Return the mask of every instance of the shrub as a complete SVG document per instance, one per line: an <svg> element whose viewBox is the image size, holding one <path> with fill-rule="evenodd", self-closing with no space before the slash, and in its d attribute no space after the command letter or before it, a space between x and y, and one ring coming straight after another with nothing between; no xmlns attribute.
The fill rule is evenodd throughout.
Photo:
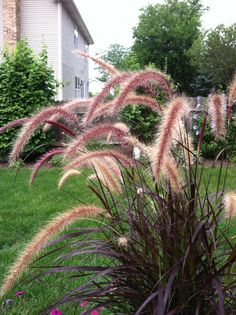
<svg viewBox="0 0 236 315"><path fill-rule="evenodd" d="M224 138L218 139L216 139L212 130L211 125L209 121L206 122L206 125L202 141L201 154L203 158L210 159L214 159L217 155L222 149L225 149L225 157L229 159L231 162L235 161L236 151L236 147L235 136L236 138L235 129L235 122L233 118L231 118L229 122L228 131L226 136L227 138L227 148L226 145L225 140ZM202 115L198 117L197 121L194 122L193 126L198 126L197 135L195 130L192 131L194 143L196 148L199 138L199 131L201 128L203 123L204 117L204 115Z"/></svg>
<svg viewBox="0 0 236 315"><path fill-rule="evenodd" d="M73 131L63 124L58 125L73 138L67 147L49 151L35 165L31 178L32 184L38 171L45 161L55 155L63 153L65 164L64 168L65 172L60 181L60 188L70 176L79 176L84 166L90 167L92 173L88 178L88 186L100 201L99 207L91 205L79 206L58 215L43 227L26 247L6 277L1 289L2 294L8 291L33 258L47 243L49 252L45 255L51 257L51 264L33 274L33 279L63 272L68 273L75 286L73 290L60 297L48 311L65 303L74 303L76 308L79 302L86 309L81 313L85 315L97 310L97 314L104 307L113 314L207 314L232 314L236 308L236 300L235 289L236 245L229 228L236 222L232 219L236 214L236 193L232 191L227 192L227 174L229 170L228 164L223 168L224 154L221 154L221 166L215 184L212 188L214 165L207 174L200 160L200 155L205 128L203 123L197 147L197 152L193 151L192 140L185 127L185 121L191 109L186 98L173 96L171 88L166 76L159 72L150 70L135 73L115 74L100 95L91 100L89 108L80 125L66 104L60 108L52 107L43 110L29 120L20 133L10 156L12 162L18 158L33 130L50 117L55 125L59 114L64 116L74 124ZM115 116L121 108L139 99L149 107L158 111L158 104L142 96L130 94L139 86L151 80L156 82L169 99L165 107L155 141L148 147L132 135L124 124L101 123L94 126L89 125L100 115ZM227 115L224 115L222 97L214 94L210 99L208 117L216 137L224 137L227 146L227 127L232 108L228 101ZM110 149L89 151L87 144L95 139L108 137L118 139L123 143L130 143L140 148L146 158L144 164L129 157L118 150ZM48 244L48 241L70 224L87 217L97 225L93 228L76 228L67 232L58 239ZM117 84L122 86L120 93L111 103L101 103L110 89ZM76 285L76 279L82 279L82 283ZM81 126L86 129L81 134ZM92 257L97 257L92 264ZM236 79L232 84L236 87Z"/></svg>
<svg viewBox="0 0 236 315"><path fill-rule="evenodd" d="M54 78L54 74L52 68L47 65L47 52L44 46L38 56L34 55L33 51L29 47L25 39L21 39L13 51L5 49L2 54L2 61L0 65L0 126L4 125L16 119L28 117L30 115L43 107L54 103L57 90L58 83ZM32 151L36 154L38 154L46 151L53 141L52 134L48 135L38 131L36 133L25 150L25 155ZM0 134L0 158L5 159L10 150L12 144L12 140L16 137L17 129L8 129L5 134Z"/></svg>

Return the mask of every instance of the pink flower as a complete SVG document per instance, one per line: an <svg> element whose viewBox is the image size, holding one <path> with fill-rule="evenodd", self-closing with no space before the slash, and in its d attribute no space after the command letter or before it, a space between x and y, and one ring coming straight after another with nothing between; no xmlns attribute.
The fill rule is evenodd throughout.
<svg viewBox="0 0 236 315"><path fill-rule="evenodd" d="M91 312L91 315L100 315L100 313L96 310L95 310Z"/></svg>
<svg viewBox="0 0 236 315"><path fill-rule="evenodd" d="M79 305L83 308L88 304L88 301L84 301Z"/></svg>
<svg viewBox="0 0 236 315"><path fill-rule="evenodd" d="M25 293L25 291L18 291L18 293L17 291L15 295L18 296L23 296Z"/></svg>
<svg viewBox="0 0 236 315"><path fill-rule="evenodd" d="M51 311L51 315L63 315L62 311L58 309L54 309Z"/></svg>

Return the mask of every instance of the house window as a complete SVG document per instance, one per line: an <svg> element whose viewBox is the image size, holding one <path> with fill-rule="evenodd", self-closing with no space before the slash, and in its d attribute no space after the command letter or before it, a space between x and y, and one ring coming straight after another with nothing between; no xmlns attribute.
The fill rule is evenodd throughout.
<svg viewBox="0 0 236 315"><path fill-rule="evenodd" d="M75 26L74 29L74 47L77 48L79 47L79 34L77 26Z"/></svg>
<svg viewBox="0 0 236 315"><path fill-rule="evenodd" d="M83 80L82 79L80 83L81 87L81 98L84 98L85 96L85 85Z"/></svg>
<svg viewBox="0 0 236 315"><path fill-rule="evenodd" d="M80 87L81 89L80 82L80 78L76 76L75 77L75 98L80 98Z"/></svg>

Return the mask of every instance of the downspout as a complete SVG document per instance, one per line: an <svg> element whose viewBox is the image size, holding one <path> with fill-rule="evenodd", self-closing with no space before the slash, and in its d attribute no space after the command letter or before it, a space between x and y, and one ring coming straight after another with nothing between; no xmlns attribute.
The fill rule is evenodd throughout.
<svg viewBox="0 0 236 315"><path fill-rule="evenodd" d="M58 7L58 79L59 83L62 83L63 78L62 67L62 29L62 5L60 1L57 3ZM58 92L58 100L61 101L63 100L63 88L64 87L60 86Z"/></svg>

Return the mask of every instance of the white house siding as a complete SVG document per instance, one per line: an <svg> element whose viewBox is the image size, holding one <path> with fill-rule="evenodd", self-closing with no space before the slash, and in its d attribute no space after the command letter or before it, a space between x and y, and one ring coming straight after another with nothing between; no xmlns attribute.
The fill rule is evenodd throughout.
<svg viewBox="0 0 236 315"><path fill-rule="evenodd" d="M0 0L0 52L2 51L3 45L3 4L2 0Z"/></svg>
<svg viewBox="0 0 236 315"><path fill-rule="evenodd" d="M62 76L63 80L66 84L63 91L63 100L71 100L77 97L81 97L88 98L88 63L87 59L76 56L77 55L72 52L77 49L84 51L86 43L81 34L79 34L78 49L74 45L74 32L75 24L69 15L64 7L62 9ZM75 77L79 78L79 79L84 81L84 97L79 90L76 96L75 87Z"/></svg>
<svg viewBox="0 0 236 315"><path fill-rule="evenodd" d="M42 43L45 43L47 47L48 57L48 64L53 67L55 73L55 77L58 78L58 21L57 23L58 12L57 3L53 0L20 0L21 20L21 36L26 37L30 46L36 53L40 52L42 47Z"/></svg>

